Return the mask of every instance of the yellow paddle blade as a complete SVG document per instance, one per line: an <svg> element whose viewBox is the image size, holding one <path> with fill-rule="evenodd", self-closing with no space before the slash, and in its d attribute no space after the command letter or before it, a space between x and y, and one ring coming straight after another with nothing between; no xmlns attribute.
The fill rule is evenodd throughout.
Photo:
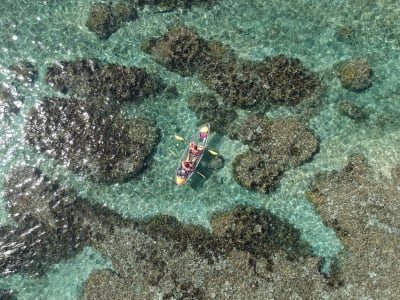
<svg viewBox="0 0 400 300"><path fill-rule="evenodd" d="M175 137L176 139L181 141L185 141L185 138L181 137L182 136L175 135Z"/></svg>
<svg viewBox="0 0 400 300"><path fill-rule="evenodd" d="M215 156L219 155L218 154L216 151L212 150L208 150L209 153Z"/></svg>

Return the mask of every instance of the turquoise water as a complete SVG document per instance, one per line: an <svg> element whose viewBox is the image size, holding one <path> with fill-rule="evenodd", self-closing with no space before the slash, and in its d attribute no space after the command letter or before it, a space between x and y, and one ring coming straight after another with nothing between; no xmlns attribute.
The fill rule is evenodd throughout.
<svg viewBox="0 0 400 300"><path fill-rule="evenodd" d="M29 60L39 69L40 79L32 86L21 86L18 91L25 97L20 113L0 121L0 156L0 173L2 177L14 166L24 164L39 166L45 173L57 178L67 187L73 187L86 197L103 204L127 217L139 218L162 213L175 216L182 222L198 224L208 227L211 212L229 209L237 204L247 204L268 209L287 220L300 230L304 239L310 242L316 255L329 259L334 257L342 246L332 230L325 227L304 195L313 176L319 172L342 168L349 154L360 152L365 155L375 173L389 176L390 167L400 162L400 137L399 133L400 91L399 77L400 27L398 20L400 5L397 1L243 1L220 1L212 8L194 7L188 10L179 9L166 13L156 13L151 8L140 12L138 20L124 25L106 41L99 40L85 26L88 10L93 1L85 0L50 1L3 0L0 5L2 14L0 21L0 81L10 85L12 78L7 66L22 60ZM172 153L180 153L186 146L175 139L174 134L190 137L196 128L196 117L186 106L187 100L192 94L208 90L196 77L183 78L157 64L140 50L143 39L164 34L169 27L179 24L195 29L204 39L220 41L231 46L240 57L253 60L282 53L300 59L306 67L318 73L323 79L326 91L322 97L323 108L309 123L320 141L320 150L312 161L285 173L276 192L266 195L246 191L235 182L231 174L231 166L234 156L247 148L240 143L215 134L211 135L210 148L216 149L226 159L224 168L214 171L204 180L200 177L193 177L193 183L177 188L172 181L177 159ZM95 57L103 62L144 67L160 75L167 84L176 86L180 95L170 100L159 96L125 108L129 116L146 116L155 119L162 135L150 168L138 179L124 184L106 185L94 184L85 178L77 176L42 155L32 152L22 139L22 130L27 113L41 97L55 93L44 83L43 75L47 67L60 60L72 60L79 57ZM15 275L0 279L0 287L17 290L19 299L62 299L77 299L81 286L91 270L109 267L109 263L103 259L92 249L87 248L76 257L53 266L43 279L31 278ZM344 89L333 73L333 64L350 57L366 57L373 71L373 86L363 93L355 93ZM335 104L341 100L350 100L368 111L369 119L359 124L339 114ZM338 41L334 34L343 26L352 26L356 33L349 41ZM3 199L0 204L0 223L4 225L10 222ZM285 109L268 112L269 116L289 114Z"/></svg>

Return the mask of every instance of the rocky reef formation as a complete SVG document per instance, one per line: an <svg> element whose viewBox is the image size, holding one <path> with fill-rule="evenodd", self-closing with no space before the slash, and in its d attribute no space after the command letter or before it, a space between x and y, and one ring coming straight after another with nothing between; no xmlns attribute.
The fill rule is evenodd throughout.
<svg viewBox="0 0 400 300"><path fill-rule="evenodd" d="M99 270L91 274L84 287L82 299L145 299L157 297L180 299L190 298L201 299L259 299L272 298L289 299L294 295L304 299L376 298L395 299L398 294L398 267L400 240L399 236L400 222L397 217L400 212L399 197L400 168L393 168L391 180L377 181L370 173L365 159L359 155L353 155L343 170L319 175L307 196L315 205L326 224L334 228L346 247L326 278L318 272L321 262L319 258L310 256L310 246L301 240L299 232L289 224L264 210L243 206L234 207L231 211L215 213L211 219L212 232L195 225L182 224L170 216L157 216L144 220L125 220L111 210L78 197L75 192L66 190L34 168L24 167L15 169L7 176L4 186L7 207L16 222L16 227L6 226L0 227L0 244L5 255L0 256L0 267L3 274L22 272L30 274L42 274L50 264L75 254L85 245L94 247L104 256L112 261L112 270Z"/></svg>
<svg viewBox="0 0 400 300"><path fill-rule="evenodd" d="M249 61L240 61L236 59L224 60L226 59L213 61L209 59L205 65L201 68L200 78L205 85L219 94L227 105L240 108L263 107L268 107L270 103L268 90L264 86L264 82L256 72L257 64Z"/></svg>
<svg viewBox="0 0 400 300"><path fill-rule="evenodd" d="M172 28L164 35L158 38L153 38L144 42L142 47L144 51L154 57L156 61L170 70L185 76L199 73L201 81L220 95L227 104L241 108L260 107L267 107L272 104L295 105L312 96L320 89L321 83L317 75L303 67L298 59L287 58L283 55L267 58L259 63L238 59L230 48L218 42L204 40L195 32L185 27L178 26Z"/></svg>
<svg viewBox="0 0 400 300"><path fill-rule="evenodd" d="M199 121L199 124L202 124L210 120L210 115L212 115L212 127L213 131L218 132L222 134L226 134L233 137L231 128L233 122L237 117L236 111L229 107L218 102L217 97L212 94L204 93L196 94L189 98L188 103L189 108L196 113L196 116Z"/></svg>
<svg viewBox="0 0 400 300"><path fill-rule="evenodd" d="M31 62L27 61L21 61L9 66L9 69L13 75L16 81L17 81L24 84L31 84L37 80L38 78L38 72L35 67Z"/></svg>
<svg viewBox="0 0 400 300"><path fill-rule="evenodd" d="M62 258L68 257L86 245L94 247L112 261L113 270L102 270L92 273L85 285L82 299L110 299L153 298L157 295L167 298L181 299L186 298L209 299L213 297L239 299L245 295L260 297L267 294L276 297L295 292L303 296L318 294L325 286L323 277L318 273L319 258L310 256L310 246L300 240L300 233L289 224L264 210L242 206L236 207L230 211L215 214L212 218L212 231L195 225L182 224L170 216L156 216L146 220L125 220L108 209L76 196L75 192L66 190L34 168L23 167L12 170L4 183L7 206L17 224L15 228L0 226L0 243L3 249L14 249L0 258L1 273L22 272L39 275L50 264Z"/></svg>
<svg viewBox="0 0 400 300"><path fill-rule="evenodd" d="M116 64L101 64L97 59L91 59L86 58L73 61L62 61L48 68L45 77L46 82L56 90L69 95L82 98L97 97L103 97L111 102L118 101L136 101L144 98L159 92L162 87L160 80L154 74L149 74L146 70L132 66L128 67Z"/></svg>
<svg viewBox="0 0 400 300"><path fill-rule="evenodd" d="M400 258L400 238L398 234L400 230L400 222L398 216L400 212L399 195L400 167L392 169L392 178L379 179L371 173L366 160L362 155L356 154L351 156L342 170L318 175L307 197L315 206L326 224L334 228L346 247L331 271L329 283L337 288L336 293L337 297L358 298L376 298L395 299L400 291L397 281L400 271L396 264Z"/></svg>
<svg viewBox="0 0 400 300"><path fill-rule="evenodd" d="M267 89L272 102L278 104L294 105L312 96L321 84L318 76L314 73L306 69L302 64L299 59L289 58L284 55L280 55L273 57L266 57L258 70L265 89Z"/></svg>
<svg viewBox="0 0 400 300"><path fill-rule="evenodd" d="M132 2L125 1L121 1L113 4L109 3L95 3L91 5L86 25L88 29L96 34L98 38L103 39L107 39L115 32L125 23L130 21L134 21L137 17L137 12L135 4Z"/></svg>
<svg viewBox="0 0 400 300"><path fill-rule="evenodd" d="M185 27L178 26L172 28L164 35L159 38L153 38L146 41L142 44L142 49L153 57L160 64L164 66L169 70L176 72L184 76L192 75L193 73L197 71L204 58L205 41L195 32Z"/></svg>
<svg viewBox="0 0 400 300"><path fill-rule="evenodd" d="M239 132L239 137L242 142L250 146L249 150L237 156L234 161L233 166L233 175L236 181L242 186L248 189L260 192L268 192L273 190L276 186L281 176L285 170L295 167L308 160L315 154L318 149L318 141L310 129L295 118L280 118L269 120L264 119L254 116L250 116L244 124Z"/></svg>
<svg viewBox="0 0 400 300"><path fill-rule="evenodd" d="M346 116L351 119L352 119L357 122L365 120L367 116L366 112L360 107L354 103L350 101L344 100L345 101L340 101L338 104L338 110L342 115Z"/></svg>
<svg viewBox="0 0 400 300"><path fill-rule="evenodd" d="M76 206L78 197L72 197L59 188L58 184L41 174L40 170L28 167L22 167L9 174L4 183L4 195L7 202L7 209L17 223L17 227L7 226L0 227L1 235L0 243L3 255L0 260L0 273L5 274L20 272L35 275L43 273L49 265L63 258L70 257L86 245L89 232L84 224L84 219Z"/></svg>
<svg viewBox="0 0 400 300"><path fill-rule="evenodd" d="M166 9L173 9L181 7L188 8L194 5L211 4L217 0L138 0L138 4L141 5L156 5Z"/></svg>
<svg viewBox="0 0 400 300"><path fill-rule="evenodd" d="M268 211L240 206L231 211L215 214L212 221L212 233L199 226L182 224L171 216L158 216L139 222L139 227L131 231L116 229L108 241L104 240L98 247L99 251L112 260L114 270L103 270L92 274L86 283L82 299L105 299L113 293L119 297L134 298L152 298L156 294L164 298L185 299L209 299L224 294L224 298L240 299L239 295L262 295L268 292L274 295L271 282L275 276L282 276L282 280L274 283L274 285L291 284L300 290L303 289L292 280L298 281L293 276L289 279L286 275L293 272L301 278L306 274L315 280L311 285L323 285L323 277L316 272L319 262L317 258L311 258L309 244L299 241L299 232L283 221L273 216ZM284 274L275 274L275 270L284 270ZM301 266L308 270L299 273ZM268 239L269 233L273 237Z"/></svg>
<svg viewBox="0 0 400 300"><path fill-rule="evenodd" d="M371 79L372 75L372 70L369 65L367 59L363 58L353 58L339 63L335 67L336 73L343 87L352 91L359 92L364 90L370 87L372 83Z"/></svg>
<svg viewBox="0 0 400 300"><path fill-rule="evenodd" d="M0 289L0 299L5 300L16 300L17 298L14 292L12 291L11 291L4 289Z"/></svg>
<svg viewBox="0 0 400 300"><path fill-rule="evenodd" d="M293 259L300 259L311 255L310 249L310 245L300 239L300 232L291 225L283 221L266 210L243 206L235 206L232 210L213 214L211 220L212 233L220 239L224 241L225 249L235 249L249 252L257 257L262 256L268 258L270 255L278 250L284 250L287 254L287 258Z"/></svg>
<svg viewBox="0 0 400 300"><path fill-rule="evenodd" d="M6 117L19 112L20 108L22 105L23 101L23 97L20 96L15 86L12 85L0 84L0 118Z"/></svg>
<svg viewBox="0 0 400 300"><path fill-rule="evenodd" d="M30 111L26 121L25 132L25 140L36 150L56 160L73 171L87 175L95 181L110 183L115 182L122 182L140 174L148 164L151 155L158 141L158 130L153 122L143 119L127 119L109 105L104 105L104 101L93 99L89 101L78 100L73 98L46 98Z"/></svg>

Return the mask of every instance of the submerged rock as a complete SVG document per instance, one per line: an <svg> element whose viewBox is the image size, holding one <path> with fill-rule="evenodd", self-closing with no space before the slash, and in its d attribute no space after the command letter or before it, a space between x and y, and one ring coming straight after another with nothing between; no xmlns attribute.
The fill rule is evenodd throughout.
<svg viewBox="0 0 400 300"><path fill-rule="evenodd" d="M120 216L101 205L93 204L86 200L79 197L76 192L62 188L58 182L41 173L38 169L26 166L13 169L6 177L4 183L4 197L7 202L7 208L12 217L16 222L16 226L0 226L0 246L4 255L0 255L0 273L7 275L18 272L33 275L42 275L48 268L52 264L74 255L85 246L95 246L102 242L104 238L112 236L114 226L124 229L128 226L135 227L135 223L126 221Z"/></svg>
<svg viewBox="0 0 400 300"><path fill-rule="evenodd" d="M205 299L222 296L231 299L243 299L244 295L257 298L267 295L271 298L286 298L294 292L305 298L317 298L326 287L323 278L318 272L319 258L310 257L310 246L300 240L300 233L290 225L264 210L241 206L230 211L215 214L212 219L212 232L200 226L184 224L169 216L158 216L142 221L125 220L119 215L104 207L80 198L72 191L63 190L55 181L51 181L37 169L24 167L12 171L5 182L5 199L11 203L8 207L16 217L17 227L0 227L0 242L7 255L0 257L0 266L3 273L11 272L40 273L50 264L75 253L84 245L91 245L104 256L112 261L113 269L96 271L89 276L83 291L82 299L152 299L158 297L180 299L192 298Z"/></svg>
<svg viewBox="0 0 400 300"><path fill-rule="evenodd" d="M323 283L322 276L317 272L319 260L310 257L310 246L299 240L300 235L292 226L262 210L243 206L235 208L231 211L214 214L212 221L213 232L199 226L182 224L171 216L157 216L140 223L138 228L131 230L115 228L114 234L107 237L97 248L104 255L112 259L114 271L98 271L92 274L86 283L82 299L107 299L112 290L118 298L153 298L157 295L164 298L184 299L188 298L207 299L224 294L223 298L236 299L237 295L264 295L269 293L278 297L284 292L276 287L288 285L305 295L321 292ZM305 280L319 289L311 291L299 283ZM222 290L220 284L225 285ZM237 288L238 283L242 289Z"/></svg>
<svg viewBox="0 0 400 300"><path fill-rule="evenodd" d="M169 70L176 72L184 76L191 75L198 70L199 67L202 62L205 45L205 41L193 31L184 27L178 26L170 29L166 34L159 38L150 39L144 42L142 46L143 51L151 55L160 64L164 66Z"/></svg>
<svg viewBox="0 0 400 300"><path fill-rule="evenodd" d="M267 90L272 102L278 104L295 105L308 98L312 97L321 86L321 82L316 74L306 69L302 64L299 59L292 58L288 58L284 55L280 55L273 57L268 57L263 61L258 69L261 79L263 83L263 87Z"/></svg>
<svg viewBox="0 0 400 300"><path fill-rule="evenodd" d="M256 72L257 64L253 62L245 61L241 61L234 59L225 60L225 59L216 60L216 61L208 60L201 69L200 78L205 85L211 89L215 90L223 99L226 104L241 108L249 108L257 106L261 106L268 107L269 103L270 103L268 90L264 86L262 79Z"/></svg>
<svg viewBox="0 0 400 300"><path fill-rule="evenodd" d="M88 244L89 231L77 207L77 197L69 194L64 190L60 189L58 184L42 174L39 170L28 167L23 167L15 170L7 176L4 185L4 195L7 202L7 208L17 223L17 227L6 226L0 227L1 234L0 243L2 252L6 254L0 257L0 273L5 274L20 272L35 275L41 275L50 264L71 256Z"/></svg>
<svg viewBox="0 0 400 300"><path fill-rule="evenodd" d="M235 206L231 211L212 214L211 222L212 234L223 240L226 245L225 248L231 247L239 250L246 251L256 256L268 257L273 253L279 250L287 251L288 258L293 259L297 259L311 255L310 246L307 242L301 241L299 231L293 228L293 226L273 215L266 210L243 206Z"/></svg>
<svg viewBox="0 0 400 300"><path fill-rule="evenodd" d="M124 23L135 20L137 17L137 12L134 3L126 1L121 1L114 4L108 3L95 3L91 5L86 25L90 31L94 32L100 39L107 39L123 25Z"/></svg>
<svg viewBox="0 0 400 300"><path fill-rule="evenodd" d="M372 74L372 70L369 65L367 59L363 58L354 58L338 63L335 67L337 76L341 83L344 88L357 92L362 91L370 87L372 83L371 80Z"/></svg>
<svg viewBox="0 0 400 300"><path fill-rule="evenodd" d="M133 67L128 67L116 64L107 64L103 65L98 61L94 59L88 59L78 59L74 61L62 61L47 69L45 79L48 84L55 89L63 93L82 98L93 97L103 98L113 102L116 101L136 101L160 92L162 85L158 78L141 68Z"/></svg>
<svg viewBox="0 0 400 300"><path fill-rule="evenodd" d="M237 183L246 189L264 193L273 191L276 187L280 178L284 172L284 168L279 165L274 165L272 161L264 160L263 159L260 154L251 149L236 156L233 163L233 176Z"/></svg>
<svg viewBox="0 0 400 300"><path fill-rule="evenodd" d="M0 289L0 299L5 300L17 300L17 298L14 292L9 290L4 289Z"/></svg>
<svg viewBox="0 0 400 300"><path fill-rule="evenodd" d="M0 84L0 118L10 116L10 115L18 113L22 105L23 99L19 94L15 86L3 84Z"/></svg>
<svg viewBox="0 0 400 300"><path fill-rule="evenodd" d="M305 68L298 59L288 58L283 55L267 58L261 62L254 62L237 59L234 53L229 47L214 41L207 41L200 37L196 32L184 27L174 27L161 37L150 39L143 43L142 47L144 51L154 57L156 61L170 70L185 76L199 72L201 81L211 89L215 90L223 99L226 104L243 108L256 107L266 109L272 104L287 105L295 105L308 98L312 97L321 88L321 82L317 75Z"/></svg>
<svg viewBox="0 0 400 300"><path fill-rule="evenodd" d="M36 150L58 161L68 168L75 172L84 174L96 181L108 183L125 181L140 174L147 166L158 139L158 130L152 122L142 119L134 119L128 120L107 105L102 105L95 101L83 101L75 99L45 98L39 105L31 110L26 121L25 132L25 140Z"/></svg>
<svg viewBox="0 0 400 300"><path fill-rule="evenodd" d="M233 163L233 175L236 181L244 188L260 192L270 192L276 187L283 172L299 165L310 159L318 151L318 140L309 128L294 118L280 118L267 120L251 116L244 123L239 133L239 137L242 142L250 146L249 150L237 156Z"/></svg>
<svg viewBox="0 0 400 300"><path fill-rule="evenodd" d="M341 114L346 116L356 121L360 121L365 120L367 116L363 109L358 106L352 102L350 101L340 101L338 105L338 109Z"/></svg>
<svg viewBox="0 0 400 300"><path fill-rule="evenodd" d="M191 5L210 4L217 1L215 0L138 0L139 5L156 5L162 7L166 9L173 9L181 7L183 7L187 8L193 6Z"/></svg>
<svg viewBox="0 0 400 300"><path fill-rule="evenodd" d="M16 80L22 83L29 84L31 84L38 79L38 72L35 67L31 62L27 61L21 61L15 64L14 64L9 67L10 70L13 74Z"/></svg>
<svg viewBox="0 0 400 300"><path fill-rule="evenodd" d="M329 283L336 288L332 293L338 298L359 298L361 294L366 298L375 298L396 299L399 292L398 279L400 275L400 270L397 266L400 256L400 239L398 233L400 229L400 222L398 216L400 212L400 204L398 200L400 196L399 188L400 178L395 168L392 173L392 178L378 178L368 166L366 159L360 154L350 156L347 163L342 170L321 174L316 177L311 190L306 197L313 203L325 224L333 228L337 233L346 248L341 253L329 276Z"/></svg>
<svg viewBox="0 0 400 300"><path fill-rule="evenodd" d="M210 121L210 117L212 116L211 126L213 131L229 135L232 130L233 122L237 117L236 111L224 105L218 103L217 99L214 95L205 93L196 94L189 98L188 103L189 108L196 113L196 116L201 124L205 123Z"/></svg>

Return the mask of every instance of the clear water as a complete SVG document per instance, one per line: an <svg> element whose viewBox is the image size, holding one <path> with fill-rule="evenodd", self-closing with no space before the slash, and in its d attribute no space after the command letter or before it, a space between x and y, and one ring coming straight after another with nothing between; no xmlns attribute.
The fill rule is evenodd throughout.
<svg viewBox="0 0 400 300"><path fill-rule="evenodd" d="M221 1L210 9L194 7L187 11L177 10L170 13L156 14L148 10L141 12L137 20L126 24L105 41L100 41L84 26L91 0L72 0L58 1L2 0L0 4L0 82L9 84L12 79L7 67L21 60L29 60L44 74L46 67L60 60L70 60L80 57L94 57L104 62L139 66L158 73L166 82L177 87L180 95L175 99L164 99L160 96L126 108L130 116L149 116L154 118L162 132L162 138L154 157L154 162L141 178L125 184L107 185L94 184L84 178L75 175L43 156L33 152L22 142L22 130L27 113L39 98L55 93L43 82L43 76L31 87L21 87L19 91L25 97L21 112L9 119L0 119L0 177L4 176L13 166L27 164L39 166L45 173L57 178L66 186L72 186L84 196L104 204L125 216L138 218L162 213L176 216L180 221L208 226L211 212L228 209L237 204L248 204L269 209L279 216L288 220L301 231L304 239L310 242L316 254L329 260L343 247L332 230L325 227L304 195L311 179L317 172L341 168L350 153L363 152L376 173L388 175L389 167L400 162L400 136L399 132L400 92L399 76L400 30L399 16L400 2L385 0L368 1L362 0L345 1L341 0L266 1L229 0ZM323 99L324 109L309 122L320 141L320 151L311 162L286 172L277 191L267 196L246 191L236 184L231 175L232 158L245 149L243 145L215 134L211 136L210 146L226 158L225 167L212 173L205 181L200 177L192 179L198 184L175 187L172 179L177 159L171 152L180 153L185 145L175 140L174 135L190 136L195 129L196 116L186 107L186 100L194 93L208 90L196 77L183 78L159 66L139 48L145 38L162 35L171 25L184 25L195 29L203 38L218 40L231 46L240 57L257 61L266 56L283 53L300 59L304 65L322 75L327 89ZM93 269L109 267L109 263L92 249L87 248L76 257L53 266L44 278L36 279L15 275L0 279L0 288L17 289L19 299L77 299L84 281ZM332 75L332 67L336 62L353 57L366 57L374 72L373 86L364 93L355 93L342 88L337 78ZM335 103L348 99L365 109L371 114L367 122L357 123L338 114ZM351 42L339 42L334 36L338 28L348 25L356 28L356 35ZM10 223L2 197L0 203L0 224Z"/></svg>

